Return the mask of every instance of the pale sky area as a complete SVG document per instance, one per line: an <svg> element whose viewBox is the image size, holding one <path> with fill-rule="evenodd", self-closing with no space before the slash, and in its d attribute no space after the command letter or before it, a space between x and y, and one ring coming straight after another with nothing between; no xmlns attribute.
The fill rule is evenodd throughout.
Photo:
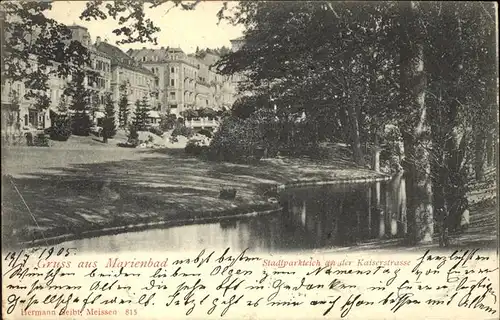
<svg viewBox="0 0 500 320"><path fill-rule="evenodd" d="M232 26L222 21L218 26L216 14L222 6L222 1L200 2L194 11L186 11L176 7L168 11L174 4L167 3L153 10L146 9L146 14L161 30L157 35L159 45L155 46L151 43L141 43L119 46L125 51L130 48L158 48L164 46L179 47L188 54L195 51L197 46L201 48L214 48L223 46L230 47L230 40L242 36L243 28L239 26ZM78 19L85 6L86 1L57 1L52 3L52 9L47 16L67 25L77 24L86 27L90 33L93 43L98 35L102 40L107 39L109 43L116 45L118 38L112 32L119 24L111 18L104 20L93 20L88 22Z"/></svg>

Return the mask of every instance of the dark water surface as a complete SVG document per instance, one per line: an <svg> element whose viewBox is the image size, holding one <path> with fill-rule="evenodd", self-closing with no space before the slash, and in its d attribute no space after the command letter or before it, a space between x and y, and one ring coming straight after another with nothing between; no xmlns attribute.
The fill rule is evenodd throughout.
<svg viewBox="0 0 500 320"><path fill-rule="evenodd" d="M242 219L230 219L215 223L198 224L126 233L72 241L65 243L82 251L107 252L158 250L163 251L191 250L197 251L203 248L218 250L230 247L234 250L249 248L254 252L294 251L321 248L348 246L367 240L398 237L402 237L406 231L406 201L404 181L401 177L395 177L391 181L367 184L315 187L285 191L281 196L280 202L283 207L282 212L273 214Z"/></svg>

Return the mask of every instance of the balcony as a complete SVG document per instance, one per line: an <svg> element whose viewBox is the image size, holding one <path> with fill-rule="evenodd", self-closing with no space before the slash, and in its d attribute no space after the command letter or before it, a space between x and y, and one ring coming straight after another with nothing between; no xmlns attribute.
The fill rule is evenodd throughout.
<svg viewBox="0 0 500 320"><path fill-rule="evenodd" d="M210 119L206 117L204 118L198 118L186 119L185 121L185 125L190 128L213 128L218 126L218 122L214 119Z"/></svg>

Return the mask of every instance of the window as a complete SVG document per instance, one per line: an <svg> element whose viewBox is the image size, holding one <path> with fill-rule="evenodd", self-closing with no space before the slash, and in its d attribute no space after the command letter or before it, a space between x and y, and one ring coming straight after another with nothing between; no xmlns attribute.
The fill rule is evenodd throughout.
<svg viewBox="0 0 500 320"><path fill-rule="evenodd" d="M175 71L174 67L171 67L171 73L175 73Z"/></svg>
<svg viewBox="0 0 500 320"><path fill-rule="evenodd" d="M176 109L177 107L177 105L171 105L170 108L172 109Z"/></svg>
<svg viewBox="0 0 500 320"><path fill-rule="evenodd" d="M175 86L175 81L176 80L172 79L170 81L171 86Z"/></svg>
<svg viewBox="0 0 500 320"><path fill-rule="evenodd" d="M176 99L176 95L175 92L170 92L170 98L175 100Z"/></svg>

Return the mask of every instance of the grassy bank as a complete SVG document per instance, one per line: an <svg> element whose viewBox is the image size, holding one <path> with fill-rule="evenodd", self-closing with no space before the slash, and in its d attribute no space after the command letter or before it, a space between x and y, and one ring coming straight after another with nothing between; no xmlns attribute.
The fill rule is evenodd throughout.
<svg viewBox="0 0 500 320"><path fill-rule="evenodd" d="M2 181L3 189L2 216L4 221L2 234L6 240L21 242L64 235L79 235L94 230L139 224L233 215L248 212L273 209L277 206L267 201L270 195L265 193L271 186L297 181L313 181L381 177L376 172L358 167L347 159L339 158L320 163L305 159L299 160L282 159L264 160L255 164L238 164L205 162L185 155L183 150L140 150L119 148L111 144L93 146L93 141L88 144L69 144L47 148L20 147L2 150L2 173L11 175ZM235 200L218 199L221 187L235 188L237 192Z"/></svg>

